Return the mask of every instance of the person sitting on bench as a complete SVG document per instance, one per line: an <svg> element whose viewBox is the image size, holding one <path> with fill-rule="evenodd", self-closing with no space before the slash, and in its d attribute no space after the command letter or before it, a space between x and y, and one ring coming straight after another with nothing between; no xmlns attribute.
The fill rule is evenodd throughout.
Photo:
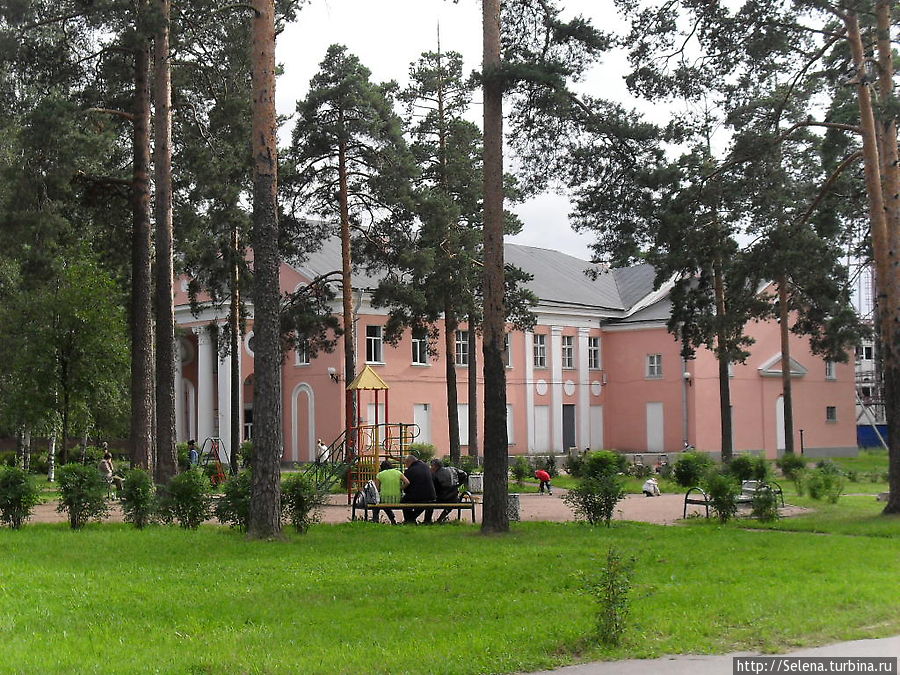
<svg viewBox="0 0 900 675"><path fill-rule="evenodd" d="M434 458L430 463L438 503L454 503L459 501L459 488L468 481L468 474L457 467L445 466L440 459ZM453 509L445 507L437 521L438 523L445 522Z"/></svg>
<svg viewBox="0 0 900 675"><path fill-rule="evenodd" d="M376 475L374 480L380 495L380 501L383 503L398 503L401 498L401 489L406 487L409 483L408 479L388 460L383 460L380 466L380 472ZM385 512L391 524L396 524L394 513L392 509L384 509ZM373 512L373 521L378 523L379 517L379 509L375 508Z"/></svg>
<svg viewBox="0 0 900 675"><path fill-rule="evenodd" d="M406 470L404 474L408 481L401 503L413 503L418 504L435 502L436 496L432 475L427 465L413 454L409 454L403 459ZM425 513L423 520L425 524L432 524L433 508L408 508L403 510L404 524L414 524L419 514Z"/></svg>

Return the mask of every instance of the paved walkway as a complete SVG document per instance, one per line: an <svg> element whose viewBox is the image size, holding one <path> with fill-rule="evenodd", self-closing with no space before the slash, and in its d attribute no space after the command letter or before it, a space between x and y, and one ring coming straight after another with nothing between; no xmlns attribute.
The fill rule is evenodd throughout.
<svg viewBox="0 0 900 675"><path fill-rule="evenodd" d="M733 656L757 656L759 653L741 652L723 655L677 655L655 659L597 662L565 667L552 671L542 671L533 675L637 675L647 675L661 673L668 675L729 675L733 673ZM804 657L900 657L900 636L885 638L845 642L819 647L807 648L782 654L780 656ZM895 662L893 673L897 672ZM771 654L761 656L776 656Z"/></svg>

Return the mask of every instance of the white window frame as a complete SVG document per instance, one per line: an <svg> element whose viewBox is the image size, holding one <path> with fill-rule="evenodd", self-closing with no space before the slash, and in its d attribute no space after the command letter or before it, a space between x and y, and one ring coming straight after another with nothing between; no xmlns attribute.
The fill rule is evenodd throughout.
<svg viewBox="0 0 900 675"><path fill-rule="evenodd" d="M574 336L563 335L561 338L561 359L562 369L570 370L575 368L575 341Z"/></svg>
<svg viewBox="0 0 900 675"><path fill-rule="evenodd" d="M837 380L836 367L836 362L829 360L825 360L825 380Z"/></svg>
<svg viewBox="0 0 900 675"><path fill-rule="evenodd" d="M310 365L310 358L308 345L302 343L298 341L295 351L295 366L306 366Z"/></svg>
<svg viewBox="0 0 900 675"><path fill-rule="evenodd" d="M835 423L838 421L837 412L837 406L826 406L826 412L825 419L826 423Z"/></svg>
<svg viewBox="0 0 900 675"><path fill-rule="evenodd" d="M509 333L505 333L504 338L504 364L506 368L512 368L511 345L511 339Z"/></svg>
<svg viewBox="0 0 900 675"><path fill-rule="evenodd" d="M428 344L427 333L423 332L417 336L415 332L411 336L412 348L412 364L420 366L429 365L428 356Z"/></svg>
<svg viewBox="0 0 900 675"><path fill-rule="evenodd" d="M366 325L366 363L380 364L384 363L383 359L384 355L383 350L383 327L380 325L370 325Z"/></svg>
<svg viewBox="0 0 900 675"><path fill-rule="evenodd" d="M588 336L588 364L589 370L601 370L600 338L599 336Z"/></svg>
<svg viewBox="0 0 900 675"><path fill-rule="evenodd" d="M547 368L546 351L546 334L534 334L533 339L533 362L534 368Z"/></svg>
<svg viewBox="0 0 900 675"><path fill-rule="evenodd" d="M457 366L468 366L469 362L468 343L468 330L455 330L455 337L454 364Z"/></svg>
<svg viewBox="0 0 900 675"><path fill-rule="evenodd" d="M661 379L663 376L662 354L656 353L658 354L647 354L645 362L645 377L648 379Z"/></svg>

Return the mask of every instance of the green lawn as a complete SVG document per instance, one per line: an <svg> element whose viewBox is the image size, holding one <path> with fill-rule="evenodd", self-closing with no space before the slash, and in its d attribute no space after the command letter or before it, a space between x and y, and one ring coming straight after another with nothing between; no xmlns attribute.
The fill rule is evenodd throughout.
<svg viewBox="0 0 900 675"><path fill-rule="evenodd" d="M738 530L731 527L666 527L618 522L610 529L574 524L528 523L515 525L509 537L482 537L474 526L395 528L367 523L315 526L308 535L274 543L248 542L241 534L210 525L195 532L159 527L139 532L122 525L100 524L75 533L63 525L30 525L18 532L0 528L0 671L55 673L100 672L224 673L484 673L527 671L587 659L782 648L900 632L900 601L893 592L900 570L897 542L889 538ZM581 572L596 571L611 544L637 560L630 627L623 648L605 651L591 642L592 600L579 592Z"/></svg>

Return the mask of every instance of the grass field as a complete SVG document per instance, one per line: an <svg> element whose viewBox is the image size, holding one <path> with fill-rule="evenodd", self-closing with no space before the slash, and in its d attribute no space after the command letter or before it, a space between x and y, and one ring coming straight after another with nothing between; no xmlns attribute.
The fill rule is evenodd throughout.
<svg viewBox="0 0 900 675"><path fill-rule="evenodd" d="M878 536L854 536L737 530L729 526L668 527L618 522L610 529L574 524L527 523L515 525L509 537L483 537L474 526L388 528L366 523L315 526L305 538L290 534L283 542L248 542L240 533L209 526L193 532L159 526L140 533L123 525L101 524L76 533L63 525L30 525L18 532L0 528L0 672L55 673L110 672L214 673L490 673L534 670L579 660L782 648L900 632L900 602L893 591L900 571L896 540ZM610 545L637 559L631 622L622 648L600 649L591 638L593 601L581 592L581 574L595 572Z"/></svg>

